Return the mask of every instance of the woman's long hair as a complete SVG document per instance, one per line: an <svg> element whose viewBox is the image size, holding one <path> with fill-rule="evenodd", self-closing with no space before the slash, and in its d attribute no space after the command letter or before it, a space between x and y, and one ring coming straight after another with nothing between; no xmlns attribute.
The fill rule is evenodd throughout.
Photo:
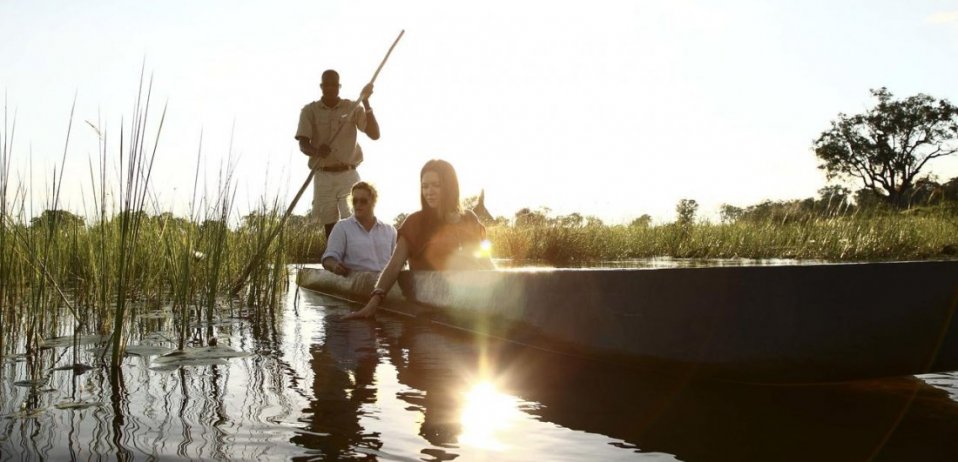
<svg viewBox="0 0 958 462"><path fill-rule="evenodd" d="M429 207L421 191L420 190L421 208L423 219L423 228L424 236L428 238L434 233L446 216L453 212L462 213L459 197L460 192L458 178L454 168L449 162L439 159L428 160L421 170L420 179L428 171L436 172L439 176L440 190L440 201L438 209L434 210Z"/></svg>

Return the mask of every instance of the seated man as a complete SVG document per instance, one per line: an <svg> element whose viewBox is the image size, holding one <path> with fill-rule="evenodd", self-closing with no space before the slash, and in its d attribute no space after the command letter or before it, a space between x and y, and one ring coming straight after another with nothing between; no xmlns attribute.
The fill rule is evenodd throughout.
<svg viewBox="0 0 958 462"><path fill-rule="evenodd" d="M345 277L351 271L361 271L380 272L388 262L395 248L397 241L397 231L393 226L379 221L373 214L378 195L376 189L368 183L361 181L353 185L351 191L353 215L336 223L331 232L322 259L324 269Z"/></svg>

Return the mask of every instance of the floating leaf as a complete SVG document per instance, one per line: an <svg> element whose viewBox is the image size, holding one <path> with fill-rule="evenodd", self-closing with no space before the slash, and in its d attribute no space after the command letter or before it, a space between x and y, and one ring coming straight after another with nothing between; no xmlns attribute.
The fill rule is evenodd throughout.
<svg viewBox="0 0 958 462"><path fill-rule="evenodd" d="M139 319L149 320L154 319L166 319L173 315L169 312L161 311L156 311L138 315Z"/></svg>
<svg viewBox="0 0 958 462"><path fill-rule="evenodd" d="M62 366L53 369L53 370L60 371L70 370L74 372L75 375L79 375L84 373L90 370L94 369L94 367L88 365L77 363L77 364Z"/></svg>
<svg viewBox="0 0 958 462"><path fill-rule="evenodd" d="M48 409L44 408L32 408L30 409L23 409L17 412L9 414L4 416L5 418L14 419L30 419L35 418L39 416L44 413Z"/></svg>
<svg viewBox="0 0 958 462"><path fill-rule="evenodd" d="M36 388L41 386L46 383L46 379L39 379L35 380L25 380L17 381L12 384L15 386L29 388Z"/></svg>
<svg viewBox="0 0 958 462"><path fill-rule="evenodd" d="M223 365L227 364L224 359L251 356L251 354L244 352L225 346L212 346L200 348L191 348L175 351L159 357L153 360L154 370L165 370L182 366L207 365Z"/></svg>
<svg viewBox="0 0 958 462"><path fill-rule="evenodd" d="M41 340L40 344L40 348L49 348L68 347L74 345L74 336L62 336ZM102 343L109 341L110 337L109 335L81 335L76 340L76 344L81 345L86 345Z"/></svg>
<svg viewBox="0 0 958 462"><path fill-rule="evenodd" d="M292 430L293 432L308 435L322 437L329 437L330 433L313 432L297 428L293 428Z"/></svg>
<svg viewBox="0 0 958 462"><path fill-rule="evenodd" d="M65 410L79 410L86 409L92 407L96 407L101 405L101 403L97 403L80 401L68 401L64 402L58 403L54 406L58 409Z"/></svg>
<svg viewBox="0 0 958 462"><path fill-rule="evenodd" d="M172 360L160 363L150 368L151 370L160 371L169 371L178 369L179 367L192 366L228 365L229 363L224 359L188 359L184 358L176 361Z"/></svg>
<svg viewBox="0 0 958 462"><path fill-rule="evenodd" d="M173 351L172 349L165 347L153 345L147 345L128 345L126 348L126 353L130 355L134 355L146 357L153 356L162 356L168 354Z"/></svg>
<svg viewBox="0 0 958 462"><path fill-rule="evenodd" d="M222 327L233 326L241 323L243 321L229 318L225 319L216 320L211 322L205 321L197 322L190 327L194 328L217 327Z"/></svg>
<svg viewBox="0 0 958 462"><path fill-rule="evenodd" d="M174 341L161 332L155 332L142 336L141 340L145 342L168 342L173 343Z"/></svg>

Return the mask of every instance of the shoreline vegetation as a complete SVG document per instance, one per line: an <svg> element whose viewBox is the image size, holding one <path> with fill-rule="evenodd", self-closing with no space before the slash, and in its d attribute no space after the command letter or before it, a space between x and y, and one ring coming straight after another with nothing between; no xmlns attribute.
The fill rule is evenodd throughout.
<svg viewBox="0 0 958 462"><path fill-rule="evenodd" d="M767 213L717 223L678 219L674 222L654 225L641 218L628 225L607 225L594 218L584 218L577 214L552 217L541 211L521 211L513 221L500 218L486 224L493 258L542 263L558 267L596 263L667 257L679 259L784 259L850 262L913 260L958 258L958 205L921 206L903 211L883 209L856 211L845 214L821 215L802 211L799 202L791 203L763 203ZM317 263L326 244L319 232L308 225L293 226L286 259L298 263Z"/></svg>

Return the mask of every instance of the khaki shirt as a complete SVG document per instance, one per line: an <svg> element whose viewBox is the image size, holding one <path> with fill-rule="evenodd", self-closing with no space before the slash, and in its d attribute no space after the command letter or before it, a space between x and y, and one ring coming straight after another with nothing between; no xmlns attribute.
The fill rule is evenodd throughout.
<svg viewBox="0 0 958 462"><path fill-rule="evenodd" d="M348 112L354 102L342 98L335 107L329 108L321 100L312 102L304 106L301 112L297 131L295 135L296 139L305 138L309 139L310 145L315 148L327 142L343 123L347 124L340 132L330 146L331 153L326 159L315 156L309 157L309 165L311 169L329 166L337 166L343 164L358 166L363 160L362 150L357 141L357 129L365 133L367 119L364 107L358 104L350 119Z"/></svg>

